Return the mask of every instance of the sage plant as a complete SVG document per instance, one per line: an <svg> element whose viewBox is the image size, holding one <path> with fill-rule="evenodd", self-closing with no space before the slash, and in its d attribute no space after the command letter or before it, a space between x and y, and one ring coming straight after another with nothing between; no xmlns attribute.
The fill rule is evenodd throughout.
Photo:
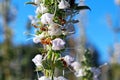
<svg viewBox="0 0 120 80"><path fill-rule="evenodd" d="M80 10L87 9L91 10L90 9L88 6L80 6L73 0L34 0L30 2L25 3L28 4L30 4L35 6L36 8L35 13L35 17L31 17L30 15L31 23L35 28L35 33L33 38L33 42L36 44L42 44L44 48L40 49L41 53L42 54L37 54L32 60L35 64L36 66L36 70L38 78L38 80L67 80L64 76L64 72L65 74L64 70L67 69L74 73L76 77L81 77L82 80L89 80L93 79L93 75L92 71L94 72L95 69L93 69L89 68L89 70L87 70L88 68L82 69L81 64L72 57L69 55L67 55L63 56L62 54L66 49L66 37L74 33L76 31L70 31L69 28L68 24L74 24L79 22L78 20L74 20L73 17L74 16L78 14L79 14ZM63 75L59 76L55 76L55 69L57 68L63 71ZM38 71L40 71L45 75L41 76L38 73ZM90 75L85 75L88 73ZM88 78L83 78L86 77L89 76ZM86 62L83 61L83 63L86 63ZM87 64L85 64L86 67ZM95 78L94 80L96 80Z"/></svg>

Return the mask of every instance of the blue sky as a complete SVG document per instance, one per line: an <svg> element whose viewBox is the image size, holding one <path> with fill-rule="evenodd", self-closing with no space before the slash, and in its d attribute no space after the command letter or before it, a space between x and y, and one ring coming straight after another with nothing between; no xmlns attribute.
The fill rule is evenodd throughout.
<svg viewBox="0 0 120 80"><path fill-rule="evenodd" d="M109 54L107 53L107 49L108 47L113 45L114 39L112 31L110 30L107 24L106 17L107 14L109 14L113 20L115 26L115 22L117 17L117 7L114 3L114 0L86 0L86 5L88 5L91 9L93 11L88 11L87 14L88 14L87 16L88 22L86 23L88 23L86 27L86 32L88 40L96 47L100 54L99 54L101 59L99 60L103 63L104 62L108 62L109 60ZM15 38L14 36L14 42L18 44L24 44L29 42L26 42L26 35L22 34L25 32L26 21L28 20L28 15L34 15L34 10L35 8L33 6L29 5L25 5L24 3L30 0L13 0L13 4L15 4L17 6L18 12L16 21L14 23L16 24L11 28L13 28L15 35L14 34Z"/></svg>
<svg viewBox="0 0 120 80"><path fill-rule="evenodd" d="M89 19L88 17L89 21L88 19L89 22L87 28L87 34L89 41L95 45L99 51L100 53L101 58L101 62L108 61L109 61L109 53L107 53L108 47L113 45L114 41L114 37L113 34L108 25L107 22L106 16L109 14L111 17L113 21L113 25L115 26L116 25L117 15L117 9L118 9L116 5L114 4L114 0L90 0L92 1L87 1L87 5L89 5L92 10L92 11L88 13L89 15L88 14Z"/></svg>

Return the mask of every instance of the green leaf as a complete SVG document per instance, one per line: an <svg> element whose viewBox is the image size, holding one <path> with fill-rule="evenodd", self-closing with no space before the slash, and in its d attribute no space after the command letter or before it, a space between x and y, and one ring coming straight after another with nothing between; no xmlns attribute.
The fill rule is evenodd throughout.
<svg viewBox="0 0 120 80"><path fill-rule="evenodd" d="M48 56L47 57L48 60L52 58L52 54L53 52L51 50L47 52Z"/></svg>
<svg viewBox="0 0 120 80"><path fill-rule="evenodd" d="M29 4L36 5L34 2L27 2L24 4Z"/></svg>
<svg viewBox="0 0 120 80"><path fill-rule="evenodd" d="M91 11L90 7L86 6L78 6L74 8L77 10L83 10L87 9Z"/></svg>
<svg viewBox="0 0 120 80"><path fill-rule="evenodd" d="M60 53L54 53L56 58L56 59L60 58Z"/></svg>
<svg viewBox="0 0 120 80"><path fill-rule="evenodd" d="M45 0L45 5L52 5L53 3L53 1L49 0Z"/></svg>
<svg viewBox="0 0 120 80"><path fill-rule="evenodd" d="M73 20L70 22L74 23L78 23L80 21L78 20Z"/></svg>

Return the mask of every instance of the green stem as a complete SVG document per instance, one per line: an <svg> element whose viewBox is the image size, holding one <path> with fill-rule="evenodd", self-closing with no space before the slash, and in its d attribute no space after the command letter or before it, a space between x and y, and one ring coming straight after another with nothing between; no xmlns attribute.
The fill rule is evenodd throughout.
<svg viewBox="0 0 120 80"><path fill-rule="evenodd" d="M52 73L52 80L54 80L54 68L53 66Z"/></svg>
<svg viewBox="0 0 120 80"><path fill-rule="evenodd" d="M55 7L54 16L55 16L57 9L57 1L55 0Z"/></svg>
<svg viewBox="0 0 120 80"><path fill-rule="evenodd" d="M54 64L55 58L55 53L53 53L52 56L51 61L52 59L51 70L51 76L52 80L54 80L54 72L55 68Z"/></svg>

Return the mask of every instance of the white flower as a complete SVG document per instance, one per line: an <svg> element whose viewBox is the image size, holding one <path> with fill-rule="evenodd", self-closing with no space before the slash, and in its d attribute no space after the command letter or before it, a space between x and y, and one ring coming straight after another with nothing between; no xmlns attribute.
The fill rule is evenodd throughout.
<svg viewBox="0 0 120 80"><path fill-rule="evenodd" d="M65 60L68 65L70 65L73 60L74 62L74 58L68 55L66 55L63 59Z"/></svg>
<svg viewBox="0 0 120 80"><path fill-rule="evenodd" d="M37 44L38 42L39 44L40 40L38 36L37 36L33 38L33 42Z"/></svg>
<svg viewBox="0 0 120 80"><path fill-rule="evenodd" d="M41 1L42 0L32 0L35 4L39 5Z"/></svg>
<svg viewBox="0 0 120 80"><path fill-rule="evenodd" d="M44 24L52 24L53 22L53 15L54 14L46 13L42 15L41 18L41 22Z"/></svg>
<svg viewBox="0 0 120 80"><path fill-rule="evenodd" d="M54 77L54 80L58 80L57 77ZM48 79L52 80L51 77Z"/></svg>
<svg viewBox="0 0 120 80"><path fill-rule="evenodd" d="M43 77L38 78L38 80L51 80L45 76L41 76Z"/></svg>
<svg viewBox="0 0 120 80"><path fill-rule="evenodd" d="M78 71L80 67L80 63L76 61L72 63L71 64L71 65L75 71Z"/></svg>
<svg viewBox="0 0 120 80"><path fill-rule="evenodd" d="M42 63L42 55L39 54L35 56L32 60L37 67L41 66L42 65L41 61Z"/></svg>
<svg viewBox="0 0 120 80"><path fill-rule="evenodd" d="M64 47L65 43L62 39L59 38L55 38L57 39L52 40L52 49L55 50L59 50L64 49L65 45Z"/></svg>
<svg viewBox="0 0 120 80"><path fill-rule="evenodd" d="M83 71L84 70L80 69L74 73L76 77L80 77L84 75L83 72Z"/></svg>
<svg viewBox="0 0 120 80"><path fill-rule="evenodd" d="M115 0L115 4L117 5L120 5L120 0Z"/></svg>
<svg viewBox="0 0 120 80"><path fill-rule="evenodd" d="M65 9L71 6L70 5L66 0L61 0L61 1L58 6L59 9Z"/></svg>
<svg viewBox="0 0 120 80"><path fill-rule="evenodd" d="M68 80L62 76L60 76L56 79L59 80Z"/></svg>
<svg viewBox="0 0 120 80"><path fill-rule="evenodd" d="M48 28L48 34L51 36L58 36L62 34L62 33L61 29L59 25L55 23L51 24L50 25Z"/></svg>
<svg viewBox="0 0 120 80"><path fill-rule="evenodd" d="M54 79L54 80L58 80L55 76Z"/></svg>
<svg viewBox="0 0 120 80"><path fill-rule="evenodd" d="M42 34L37 35L33 38L33 42L37 44L37 43L41 42L41 39L44 38L44 33L40 33Z"/></svg>
<svg viewBox="0 0 120 80"><path fill-rule="evenodd" d="M40 4L40 6L38 6L35 12L37 14L41 13L45 13L49 10L43 5L45 4Z"/></svg>

